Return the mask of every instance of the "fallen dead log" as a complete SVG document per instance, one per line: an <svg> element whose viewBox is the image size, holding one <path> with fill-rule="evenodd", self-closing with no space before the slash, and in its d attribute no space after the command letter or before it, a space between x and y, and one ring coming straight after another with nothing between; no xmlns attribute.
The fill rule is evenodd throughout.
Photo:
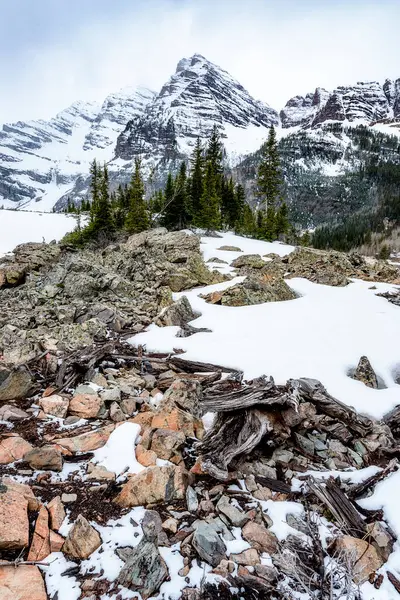
<svg viewBox="0 0 400 600"><path fill-rule="evenodd" d="M352 499L357 499L362 497L369 491L375 487L379 482L386 478L389 474L398 470L399 464L397 458L393 458L389 463L383 470L370 477L363 482L355 485L347 492L348 496Z"/></svg>
<svg viewBox="0 0 400 600"><path fill-rule="evenodd" d="M200 373L220 371L226 373L234 373L238 371L235 369L209 363L204 363L193 361L188 360L177 357L173 357L168 360L170 366L180 370L180 371L190 373Z"/></svg>
<svg viewBox="0 0 400 600"><path fill-rule="evenodd" d="M400 594L400 580L395 577L394 574L389 571L387 571L387 576L389 580L398 593Z"/></svg>
<svg viewBox="0 0 400 600"><path fill-rule="evenodd" d="M325 482L319 482L311 478L308 483L309 490L327 507L338 523L340 527L354 537L363 538L367 533L365 522L360 515L356 508L346 495L332 478L329 479Z"/></svg>
<svg viewBox="0 0 400 600"><path fill-rule="evenodd" d="M262 385L247 386L222 394L217 389L215 392L211 391L203 396L201 404L203 412L229 412L247 409L254 406L277 404L286 406L290 404L290 399L286 395L286 390L281 388L277 388L272 378L266 379Z"/></svg>
<svg viewBox="0 0 400 600"><path fill-rule="evenodd" d="M272 491L281 493L286 494L292 494L291 485L290 485L283 481L267 477L255 475L255 479L257 483L263 486L268 488Z"/></svg>
<svg viewBox="0 0 400 600"><path fill-rule="evenodd" d="M303 399L314 404L320 412L341 421L347 425L349 429L363 436L370 432L373 427L373 422L368 417L358 414L355 410L336 399L331 396L320 382L316 380L307 378L302 378L295 380L289 380L289 384L301 395Z"/></svg>

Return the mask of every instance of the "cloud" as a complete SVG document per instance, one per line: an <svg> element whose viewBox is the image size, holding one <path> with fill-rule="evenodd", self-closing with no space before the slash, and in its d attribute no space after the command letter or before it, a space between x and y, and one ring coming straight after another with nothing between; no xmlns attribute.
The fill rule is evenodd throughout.
<svg viewBox="0 0 400 600"><path fill-rule="evenodd" d="M253 95L280 109L291 96L311 91L317 86L331 88L361 80L383 80L387 77L399 77L397 27L400 20L400 7L397 1L382 1L379 5L358 1L329 3L323 0L282 0L278 1L252 0L152 0L131 2L127 0L104 1L48 0L32 3L28 0L14 0L14 9L2 15L2 41L0 48L5 58L0 65L2 92L0 99L0 122L41 117L48 118L77 99L102 101L108 93L129 85L144 85L157 91L173 72L179 59L197 52L226 69L244 85ZM24 4L31 7L17 30L7 28L7 19L14 19L16 9L22 10Z"/></svg>

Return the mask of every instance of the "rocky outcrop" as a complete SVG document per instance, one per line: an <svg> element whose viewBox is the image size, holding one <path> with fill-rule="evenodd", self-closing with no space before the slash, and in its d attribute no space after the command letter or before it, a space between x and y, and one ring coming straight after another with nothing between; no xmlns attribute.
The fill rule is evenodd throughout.
<svg viewBox="0 0 400 600"><path fill-rule="evenodd" d="M248 276L245 281L220 292L213 292L205 297L206 301L212 304L217 304L234 307L243 306L247 306L269 302L284 301L295 299L296 295L282 278L272 278L269 280L265 277Z"/></svg>
<svg viewBox="0 0 400 600"><path fill-rule="evenodd" d="M378 382L377 377L368 358L366 356L362 356L360 359L356 369L352 377L357 380L360 381L369 387L376 389L378 388Z"/></svg>

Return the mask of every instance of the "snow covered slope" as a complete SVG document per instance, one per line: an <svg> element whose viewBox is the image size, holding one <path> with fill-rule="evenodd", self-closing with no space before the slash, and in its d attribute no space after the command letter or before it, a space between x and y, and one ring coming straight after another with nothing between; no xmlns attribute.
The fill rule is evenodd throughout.
<svg viewBox="0 0 400 600"><path fill-rule="evenodd" d="M209 304L199 295L231 286L244 278L236 278L231 281L177 294L176 298L186 295L195 311L202 314L190 324L210 329L212 333L201 333L177 340L176 335L179 327L160 327L152 323L147 331L132 338L133 344L145 344L148 350L168 352L177 347L182 348L187 359L219 364L243 370L245 378L251 379L265 374L271 375L279 385L290 378L309 377L319 379L333 396L361 412L380 418L399 402L399 386L395 379L398 367L397 340L400 335L399 309L376 294L397 287L389 285L355 280L344 288L316 284L304 279L288 279L287 284L300 296L293 300L238 307ZM202 249L206 259L212 256L230 261L242 254L258 253L262 256L269 253L287 254L294 248L280 244L251 240L225 233L222 238L202 237ZM348 371L355 368L362 354L367 355L385 385L386 389L372 389L349 377ZM217 250L224 244L238 246L243 251L238 253Z"/></svg>
<svg viewBox="0 0 400 600"><path fill-rule="evenodd" d="M5 254L12 251L18 244L29 242L42 242L43 240L48 243L54 240L58 241L67 233L75 229L76 225L76 218L72 215L49 213L45 213L9 210L0 210L0 257Z"/></svg>
<svg viewBox="0 0 400 600"><path fill-rule="evenodd" d="M27 207L31 210L50 211L58 199L71 189L78 178L87 175L90 161L94 158L109 161L113 156L116 139L129 120L138 116L153 98L155 94L149 90L128 88L107 97L102 104L94 103L76 102L48 121L43 120L5 124L0 132L0 203L6 207Z"/></svg>

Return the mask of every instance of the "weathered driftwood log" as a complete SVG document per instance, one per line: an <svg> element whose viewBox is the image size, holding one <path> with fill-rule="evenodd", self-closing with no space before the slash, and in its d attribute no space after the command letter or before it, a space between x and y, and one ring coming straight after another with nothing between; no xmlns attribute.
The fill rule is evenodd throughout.
<svg viewBox="0 0 400 600"><path fill-rule="evenodd" d="M365 522L360 515L354 505L332 478L324 482L318 482L311 478L308 484L310 491L315 494L320 501L326 506L337 521L340 527L354 537L360 538L364 538L367 532Z"/></svg>
<svg viewBox="0 0 400 600"><path fill-rule="evenodd" d="M227 373L234 373L238 370L231 368L225 367L218 365L193 361L188 360L177 357L171 357L168 362L171 366L176 368L183 372L192 373L208 372L212 372L219 371Z"/></svg>
<svg viewBox="0 0 400 600"><path fill-rule="evenodd" d="M384 479L391 473L398 470L399 466L400 466L397 458L393 458L383 470L370 477L363 482L352 486L348 492L348 496L352 499L357 499L362 497L368 492L374 488L378 483Z"/></svg>
<svg viewBox="0 0 400 600"><path fill-rule="evenodd" d="M394 408L393 410L386 414L383 418L384 423L389 426L394 436L399 437L400 435L400 405Z"/></svg>
<svg viewBox="0 0 400 600"><path fill-rule="evenodd" d="M370 432L373 428L373 422L368 417L358 414L355 410L332 397L320 382L313 379L302 378L295 380L289 380L288 384L298 391L303 399L313 403L320 412L335 418L344 423L353 431L363 436Z"/></svg>

